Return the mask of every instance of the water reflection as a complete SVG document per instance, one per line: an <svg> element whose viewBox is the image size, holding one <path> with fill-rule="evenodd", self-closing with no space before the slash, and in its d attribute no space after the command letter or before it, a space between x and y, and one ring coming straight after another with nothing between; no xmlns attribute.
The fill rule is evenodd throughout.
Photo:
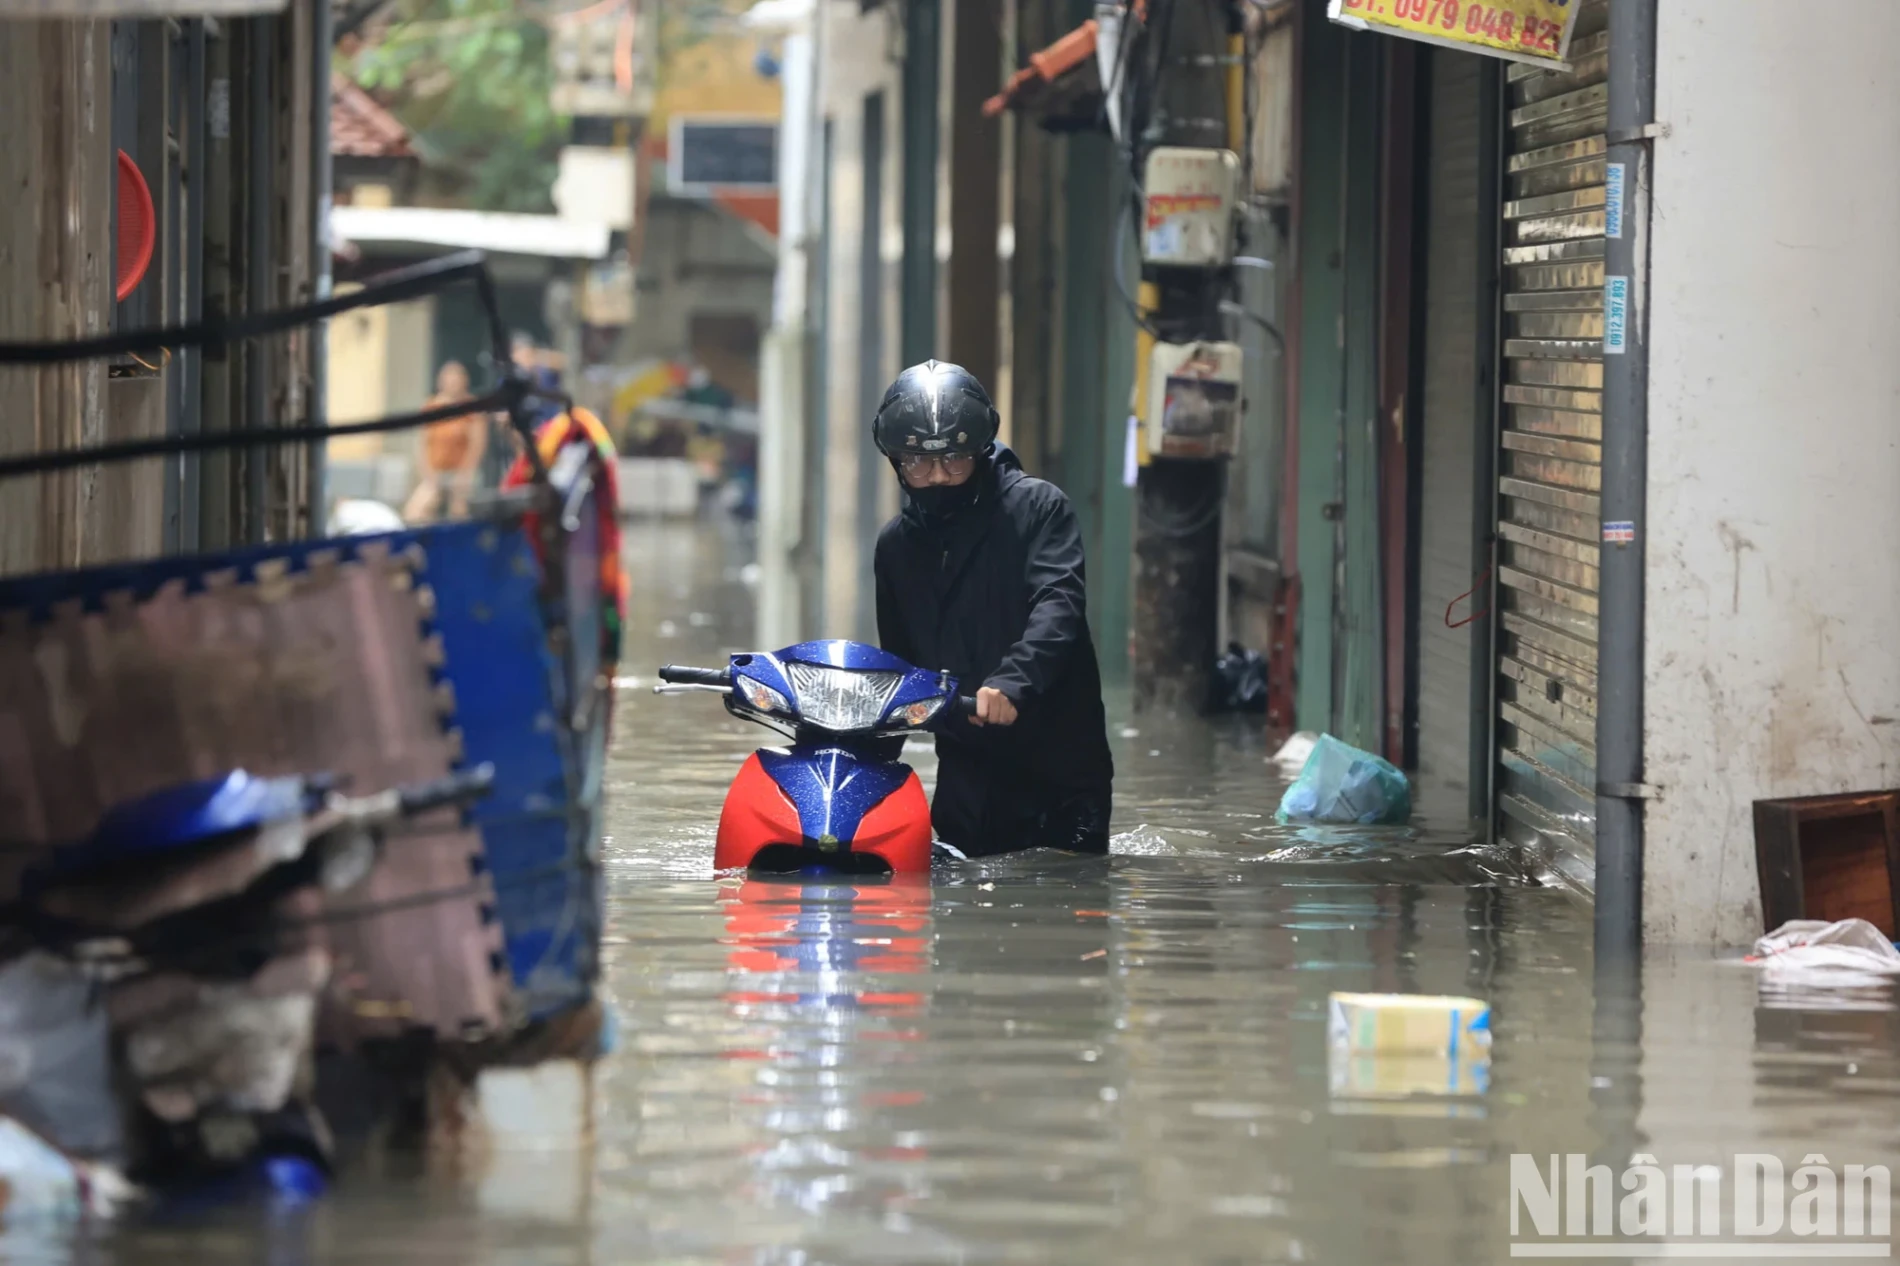
<svg viewBox="0 0 1900 1266"><path fill-rule="evenodd" d="M879 1013L915 1011L923 1000L917 992L888 992L863 987L864 980L887 974L915 974L929 969L932 942L931 891L927 878L900 876L877 881L729 879L722 882L719 899L726 908L726 944L730 945L729 966L734 973L778 977L791 975L810 992L731 991L727 997L738 1007L778 1005L844 1012L863 1010Z"/></svg>

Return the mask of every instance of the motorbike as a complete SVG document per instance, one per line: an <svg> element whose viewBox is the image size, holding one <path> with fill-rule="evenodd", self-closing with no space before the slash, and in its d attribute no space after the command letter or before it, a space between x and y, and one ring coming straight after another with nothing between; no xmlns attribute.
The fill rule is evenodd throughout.
<svg viewBox="0 0 1900 1266"><path fill-rule="evenodd" d="M725 668L662 667L656 693L712 692L721 696L730 715L776 730L790 739L790 748L762 748L747 758L727 793L716 834L715 869L722 871L867 875L929 872L932 840L929 806L917 774L900 759L908 737L934 731L953 715L974 715L975 699L957 694L958 681L948 673L922 670L876 647L841 639L804 643L770 653L734 654Z"/></svg>

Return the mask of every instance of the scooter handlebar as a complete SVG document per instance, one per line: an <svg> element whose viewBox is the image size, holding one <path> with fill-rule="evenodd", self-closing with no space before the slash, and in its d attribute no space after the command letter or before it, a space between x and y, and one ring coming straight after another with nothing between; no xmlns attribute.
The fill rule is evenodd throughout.
<svg viewBox="0 0 1900 1266"><path fill-rule="evenodd" d="M706 686L729 688L732 684L730 667L714 669L670 665L660 667L658 675L661 681L668 684Z"/></svg>

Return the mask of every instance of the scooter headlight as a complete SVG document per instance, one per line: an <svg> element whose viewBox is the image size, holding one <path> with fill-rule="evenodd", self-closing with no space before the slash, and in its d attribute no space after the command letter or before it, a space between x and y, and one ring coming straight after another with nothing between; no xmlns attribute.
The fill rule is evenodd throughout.
<svg viewBox="0 0 1900 1266"><path fill-rule="evenodd" d="M770 713L790 712L790 705L781 693L743 675L734 673L735 679L742 697L748 706L759 712Z"/></svg>
<svg viewBox="0 0 1900 1266"><path fill-rule="evenodd" d="M802 663L789 663L786 670L797 696L799 714L807 720L834 733L848 733L875 729L904 679L900 673L855 671Z"/></svg>
<svg viewBox="0 0 1900 1266"><path fill-rule="evenodd" d="M886 724L899 725L914 728L924 726L941 711L946 699L940 696L895 709L886 719Z"/></svg>

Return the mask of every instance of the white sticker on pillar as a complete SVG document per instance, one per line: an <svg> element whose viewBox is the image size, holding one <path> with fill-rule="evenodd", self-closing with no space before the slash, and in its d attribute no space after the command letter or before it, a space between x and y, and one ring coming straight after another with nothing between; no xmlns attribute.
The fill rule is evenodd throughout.
<svg viewBox="0 0 1900 1266"><path fill-rule="evenodd" d="M1626 164L1620 163L1609 163L1606 168L1605 221L1605 236L1609 239L1620 239L1623 235L1623 220Z"/></svg>
<svg viewBox="0 0 1900 1266"><path fill-rule="evenodd" d="M1628 286L1629 280L1628 276L1609 276L1605 280L1603 353L1607 356L1626 353Z"/></svg>
<svg viewBox="0 0 1900 1266"><path fill-rule="evenodd" d="M1123 487L1135 488L1138 482L1139 460L1140 425L1138 418L1132 414L1127 417L1124 452Z"/></svg>
<svg viewBox="0 0 1900 1266"><path fill-rule="evenodd" d="M1148 229L1145 256L1150 261L1175 261L1184 253L1183 226L1179 220L1165 220Z"/></svg>

